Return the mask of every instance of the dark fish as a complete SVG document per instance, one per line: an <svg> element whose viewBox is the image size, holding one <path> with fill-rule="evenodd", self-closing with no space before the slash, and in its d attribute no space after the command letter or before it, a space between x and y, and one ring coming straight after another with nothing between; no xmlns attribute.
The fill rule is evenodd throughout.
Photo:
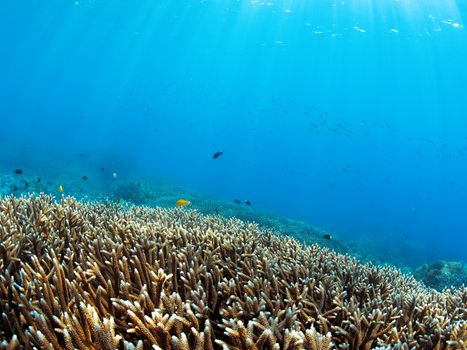
<svg viewBox="0 0 467 350"><path fill-rule="evenodd" d="M218 158L222 155L223 155L223 152L219 151L217 153L216 151L213 155L213 159L217 159Z"/></svg>
<svg viewBox="0 0 467 350"><path fill-rule="evenodd" d="M324 238L327 240L331 240L331 235L329 234L324 234L323 237Z"/></svg>
<svg viewBox="0 0 467 350"><path fill-rule="evenodd" d="M27 181L24 182L24 187L27 189L29 186L29 182Z"/></svg>
<svg viewBox="0 0 467 350"><path fill-rule="evenodd" d="M100 169L101 172L104 172L104 168L103 165Z"/></svg>
<svg viewBox="0 0 467 350"><path fill-rule="evenodd" d="M232 201L237 204L241 204L243 202L241 200L235 199Z"/></svg>
<svg viewBox="0 0 467 350"><path fill-rule="evenodd" d="M82 158L86 156L86 154L84 153L82 153L77 155L79 156L77 157Z"/></svg>
<svg viewBox="0 0 467 350"><path fill-rule="evenodd" d="M141 185L141 184L138 180L137 186L140 187Z"/></svg>
<svg viewBox="0 0 467 350"><path fill-rule="evenodd" d="M18 188L15 184L12 189L13 193L14 192L18 190Z"/></svg>
<svg viewBox="0 0 467 350"><path fill-rule="evenodd" d="M19 175L23 173L24 172L20 169L15 169L14 172L15 174Z"/></svg>
<svg viewBox="0 0 467 350"><path fill-rule="evenodd" d="M38 184L41 180L38 176L37 181Z"/></svg>
<svg viewBox="0 0 467 350"><path fill-rule="evenodd" d="M251 206L251 202L249 200L245 200L244 203L249 206Z"/></svg>
<svg viewBox="0 0 467 350"><path fill-rule="evenodd" d="M85 174L83 177L82 175L82 180L87 181L88 179L88 178Z"/></svg>

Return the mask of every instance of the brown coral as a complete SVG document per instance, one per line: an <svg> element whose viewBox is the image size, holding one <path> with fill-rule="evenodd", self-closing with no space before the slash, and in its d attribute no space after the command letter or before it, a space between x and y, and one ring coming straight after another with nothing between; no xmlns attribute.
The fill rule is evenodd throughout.
<svg viewBox="0 0 467 350"><path fill-rule="evenodd" d="M388 267L381 268L360 264L354 259L314 246L303 246L295 240L260 230L257 226L232 219L201 215L194 211L154 209L134 207L123 210L110 205L83 203L64 197L58 204L50 197L7 198L0 202L0 349L207 349L327 349L334 347L345 349L465 349L467 342L467 288L438 292L426 289L412 278Z"/></svg>

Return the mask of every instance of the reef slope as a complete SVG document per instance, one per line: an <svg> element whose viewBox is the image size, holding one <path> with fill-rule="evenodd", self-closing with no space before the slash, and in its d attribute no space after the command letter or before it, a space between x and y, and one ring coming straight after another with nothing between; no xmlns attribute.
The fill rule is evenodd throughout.
<svg viewBox="0 0 467 350"><path fill-rule="evenodd" d="M122 208L108 204L78 202L70 196L56 201L51 197L42 195L33 197L10 197L0 200L0 348L81 349L341 349L465 349L467 341L467 291L465 287L438 292L428 289L414 279L392 268L380 268L360 263L353 258L315 246L305 246L293 239L259 229L257 225L236 220L204 215L191 210L134 207Z"/></svg>

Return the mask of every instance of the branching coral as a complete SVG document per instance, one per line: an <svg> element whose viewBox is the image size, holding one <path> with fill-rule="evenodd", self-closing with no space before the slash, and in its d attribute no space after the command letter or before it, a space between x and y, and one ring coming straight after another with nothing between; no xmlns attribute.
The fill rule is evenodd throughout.
<svg viewBox="0 0 467 350"><path fill-rule="evenodd" d="M465 349L467 342L467 288L438 292L427 289L413 279L392 268L381 268L360 264L354 259L314 246L303 246L295 240L260 230L256 225L180 209L169 210L134 207L122 210L107 204L80 203L72 198L64 198L57 204L50 196L22 198L8 197L0 202L0 349L207 349L297 349L324 350L336 347L342 349Z"/></svg>

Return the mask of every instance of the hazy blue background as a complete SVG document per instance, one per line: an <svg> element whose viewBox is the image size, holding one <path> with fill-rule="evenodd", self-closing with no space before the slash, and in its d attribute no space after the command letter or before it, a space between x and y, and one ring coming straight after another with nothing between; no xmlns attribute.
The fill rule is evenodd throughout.
<svg viewBox="0 0 467 350"><path fill-rule="evenodd" d="M80 0L4 0L0 2L0 172L20 168L27 172L59 177L86 169L91 181L102 165L124 177L161 176L214 197L249 199L255 208L293 217L330 230L343 239L406 258L413 255L414 264L427 259L467 260L467 34L463 18L467 13L467 2L402 0L398 1L300 1ZM214 151L225 151L218 160L211 159Z"/></svg>

